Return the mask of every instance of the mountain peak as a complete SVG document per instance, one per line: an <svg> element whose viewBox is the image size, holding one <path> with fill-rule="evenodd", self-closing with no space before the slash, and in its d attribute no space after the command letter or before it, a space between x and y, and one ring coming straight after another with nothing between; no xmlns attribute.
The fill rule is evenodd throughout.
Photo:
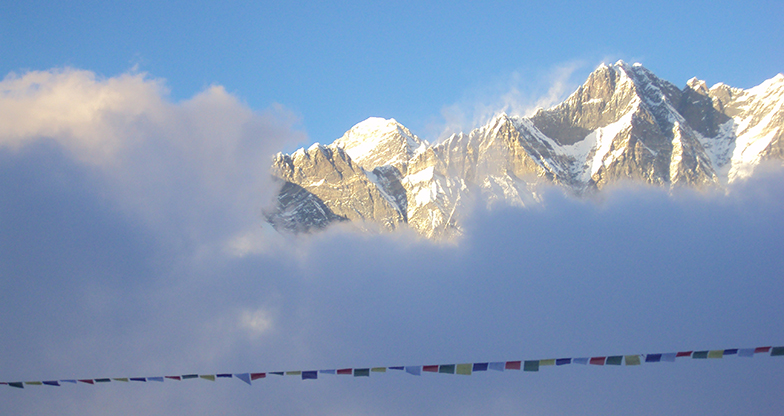
<svg viewBox="0 0 784 416"><path fill-rule="evenodd" d="M450 238L461 233L461 223L476 198L522 206L538 202L537 187L542 183L555 184L579 195L600 190L613 183L630 180L655 185L671 186L716 186L749 176L760 162L784 159L784 130L780 127L784 111L784 74L779 74L751 89L737 89L718 83L708 90L705 81L692 77L682 89L659 77L638 63L630 64L620 60L613 64L601 64L564 102L528 117L512 116L500 111L470 133L458 133L432 147L393 119L372 117L360 122L328 146L316 145L276 159L277 176L287 182L278 195L278 208L267 217L278 229L303 230L321 228L332 222L349 220L361 225L371 222L390 230L406 225L428 238Z"/></svg>
<svg viewBox="0 0 784 416"><path fill-rule="evenodd" d="M375 117L371 117L355 125L340 138L333 142L331 146L341 148L358 164L364 169L369 170L386 165L391 165L399 169L403 169L406 162L418 152L424 151L428 144L414 135L405 127L393 119L387 119Z"/></svg>
<svg viewBox="0 0 784 416"><path fill-rule="evenodd" d="M687 87L703 95L708 95L708 90L706 82L695 77L693 77L687 81Z"/></svg>

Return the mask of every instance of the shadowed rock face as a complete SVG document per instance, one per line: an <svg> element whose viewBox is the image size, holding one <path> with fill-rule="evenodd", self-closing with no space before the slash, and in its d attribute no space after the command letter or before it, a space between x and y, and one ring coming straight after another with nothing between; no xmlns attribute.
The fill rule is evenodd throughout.
<svg viewBox="0 0 784 416"><path fill-rule="evenodd" d="M363 229L410 227L429 239L448 239L461 234L462 219L477 198L490 204L499 202L521 206L538 202L535 190L538 183L558 184L577 194L598 190L617 181L632 181L661 186L716 186L749 176L762 160L784 160L784 78L781 74L748 91L717 84L709 90L703 81L693 79L681 90L637 64L619 63L598 67L579 88L560 105L538 111L531 117L496 116L487 124L468 133L456 134L435 145L430 145L393 120L371 118L353 127L342 137L328 146L315 145L288 155L278 154L273 161L273 174L283 182L276 206L266 211L267 218L277 229L298 232L316 230L338 221L350 221Z"/></svg>

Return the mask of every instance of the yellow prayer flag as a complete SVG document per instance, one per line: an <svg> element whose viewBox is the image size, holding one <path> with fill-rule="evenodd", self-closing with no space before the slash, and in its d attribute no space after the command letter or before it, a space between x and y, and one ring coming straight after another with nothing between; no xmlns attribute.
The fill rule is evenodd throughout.
<svg viewBox="0 0 784 416"><path fill-rule="evenodd" d="M472 374L472 370L473 364L469 363L466 363L462 364L457 364L456 367L456 374L465 375L470 375Z"/></svg>
<svg viewBox="0 0 784 416"><path fill-rule="evenodd" d="M387 368L385 367L375 367L370 369L371 372L386 372Z"/></svg>
<svg viewBox="0 0 784 416"><path fill-rule="evenodd" d="M723 356L724 350L711 350L710 352L709 350L707 357L710 358L723 358Z"/></svg>
<svg viewBox="0 0 784 416"><path fill-rule="evenodd" d="M286 371L285 373L286 375L299 376L302 374L302 371Z"/></svg>
<svg viewBox="0 0 784 416"><path fill-rule="evenodd" d="M200 375L199 377L203 379L211 381L215 381L215 375Z"/></svg>
<svg viewBox="0 0 784 416"><path fill-rule="evenodd" d="M641 363L640 356L638 355L627 355L623 358L625 358L626 364L627 366L634 365L640 365Z"/></svg>
<svg viewBox="0 0 784 416"><path fill-rule="evenodd" d="M554 359L543 359L545 360L540 360L539 365L542 366L554 366L556 360Z"/></svg>

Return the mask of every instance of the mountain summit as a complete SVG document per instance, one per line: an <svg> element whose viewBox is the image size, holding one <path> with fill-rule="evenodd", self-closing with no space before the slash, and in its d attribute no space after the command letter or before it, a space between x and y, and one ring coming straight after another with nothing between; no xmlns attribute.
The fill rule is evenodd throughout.
<svg viewBox="0 0 784 416"><path fill-rule="evenodd" d="M498 114L485 125L466 133L455 134L432 146L392 119L370 118L358 124L328 146L317 144L290 154L275 155L272 173L283 182L276 205L264 213L275 229L299 232L323 228L335 221L352 221L363 229L411 227L426 238L445 239L461 234L461 217L476 198L524 206L537 200L536 186L543 182L562 186L580 195L622 180L671 187L720 186L751 175L757 165L766 160L784 160L784 75L780 74L747 91L720 84L708 88L705 82L692 77L681 90L640 65L620 62L600 66L563 102L548 109L539 109L531 118Z"/></svg>

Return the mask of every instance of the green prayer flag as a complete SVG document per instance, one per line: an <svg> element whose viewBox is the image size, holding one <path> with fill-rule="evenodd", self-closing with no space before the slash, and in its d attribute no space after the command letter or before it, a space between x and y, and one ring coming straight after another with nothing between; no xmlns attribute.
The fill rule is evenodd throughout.
<svg viewBox="0 0 784 416"><path fill-rule="evenodd" d="M385 367L375 367L370 369L371 372L382 372L380 373L386 372L387 368Z"/></svg>
<svg viewBox="0 0 784 416"><path fill-rule="evenodd" d="M694 353L693 351L692 358L695 359L706 359L708 356L709 351L695 351Z"/></svg>
<svg viewBox="0 0 784 416"><path fill-rule="evenodd" d="M539 365L542 366L554 366L556 361L555 359L545 359L543 360L539 360Z"/></svg>
<svg viewBox="0 0 784 416"><path fill-rule="evenodd" d="M771 351L771 356L784 356L784 346L780 346L782 347L773 347Z"/></svg>
<svg viewBox="0 0 784 416"><path fill-rule="evenodd" d="M200 375L199 377L203 379L211 381L215 381L215 375Z"/></svg>
<svg viewBox="0 0 784 416"><path fill-rule="evenodd" d="M361 368L357 368L355 369L354 370L354 377L369 377L370 370L369 368L365 368L359 369Z"/></svg>
<svg viewBox="0 0 784 416"><path fill-rule="evenodd" d="M623 356L608 356L605 363L607 365L621 365L622 363Z"/></svg>
<svg viewBox="0 0 784 416"><path fill-rule="evenodd" d="M633 365L640 365L641 363L640 356L638 355L628 355L624 357L626 362L626 366Z"/></svg>
<svg viewBox="0 0 784 416"><path fill-rule="evenodd" d="M529 361L525 361L524 363L523 370L526 371L530 371L534 372L539 371L540 362L537 360L533 360Z"/></svg>
<svg viewBox="0 0 784 416"><path fill-rule="evenodd" d="M440 364L438 373L453 374L455 373L455 364L451 364L447 365L441 365Z"/></svg>
<svg viewBox="0 0 784 416"><path fill-rule="evenodd" d="M286 371L285 373L286 375L295 376L300 376L302 373L302 371Z"/></svg>
<svg viewBox="0 0 784 416"><path fill-rule="evenodd" d="M101 378L93 380L97 383L105 383L110 382L112 381L108 378Z"/></svg>
<svg viewBox="0 0 784 416"><path fill-rule="evenodd" d="M473 364L471 363L466 363L462 364L457 364L456 367L456 374L463 375L470 375L472 374L472 370Z"/></svg>
<svg viewBox="0 0 784 416"><path fill-rule="evenodd" d="M723 358L723 354L724 350L712 350L708 352L707 358Z"/></svg>

